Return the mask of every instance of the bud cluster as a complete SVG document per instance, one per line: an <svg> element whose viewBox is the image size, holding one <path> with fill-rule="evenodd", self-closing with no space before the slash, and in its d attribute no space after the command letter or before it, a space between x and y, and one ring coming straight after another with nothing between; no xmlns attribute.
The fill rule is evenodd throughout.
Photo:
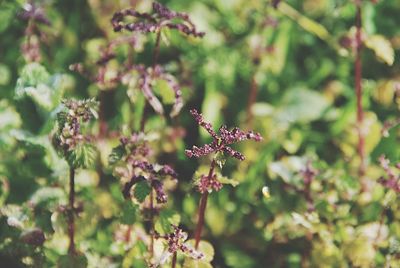
<svg viewBox="0 0 400 268"><path fill-rule="evenodd" d="M93 99L89 99L87 100L64 100L63 104L66 109L67 110L57 113L58 131L56 137L55 135L57 145L61 147L65 151L70 151L74 149L78 144L84 141L87 137L84 136L81 131L81 123L86 123L91 119L97 117L97 113L96 110L99 103Z"/></svg>
<svg viewBox="0 0 400 268"><path fill-rule="evenodd" d="M212 136L213 140L210 144L206 144L200 147L194 146L189 150L184 151L188 157L194 157L198 158L212 153L216 153L220 152L228 155L242 161L245 159L244 155L228 146L234 143L245 140L253 140L258 142L262 140L261 134L251 131L245 132L236 127L232 130L228 130L226 126L221 126L219 130L219 135L214 131L212 125L208 122L206 122L201 114L199 114L197 110L193 109L190 111L197 123L202 127Z"/></svg>
<svg viewBox="0 0 400 268"><path fill-rule="evenodd" d="M381 166L384 170L387 176L386 178L382 176L378 180L379 183L385 187L393 190L397 193L400 193L400 175L396 175L395 171L393 169L390 165L390 160L388 159L383 155L379 157L379 162ZM400 171L400 163L397 163L395 167L396 167L396 169Z"/></svg>
<svg viewBox="0 0 400 268"><path fill-rule="evenodd" d="M153 1L152 9L152 13L141 13L132 9L123 10L115 13L111 21L114 31L118 32L124 29L132 32L151 33L159 32L163 27L176 30L187 35L191 35L195 37L203 37L205 33L197 31L195 26L192 22L187 14L173 11L159 3ZM127 23L123 22L126 17L132 17L138 20L138 21ZM180 22L176 22L176 20L180 20Z"/></svg>

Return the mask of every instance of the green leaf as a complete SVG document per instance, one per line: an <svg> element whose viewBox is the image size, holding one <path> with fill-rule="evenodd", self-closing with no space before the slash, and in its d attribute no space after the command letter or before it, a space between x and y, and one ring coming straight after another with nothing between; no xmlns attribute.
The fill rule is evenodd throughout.
<svg viewBox="0 0 400 268"><path fill-rule="evenodd" d="M21 123L21 119L19 115L16 111L13 106L9 105L11 104L5 100L1 100L0 103L0 128L1 132L5 131L6 130L19 127Z"/></svg>
<svg viewBox="0 0 400 268"><path fill-rule="evenodd" d="M155 226L156 230L157 231L161 234L165 234L173 232L171 224L172 225L176 225L178 226L180 222L180 215L177 213L170 210L162 210L157 221Z"/></svg>
<svg viewBox="0 0 400 268"><path fill-rule="evenodd" d="M3 64L0 63L0 86L7 85L9 84L11 77L11 73L7 65ZM1 13L0 11L0 15L1 17Z"/></svg>
<svg viewBox="0 0 400 268"><path fill-rule="evenodd" d="M112 149L112 151L108 158L109 165L113 165L117 163L118 161L122 159L122 158L126 152L126 150L124 146L122 145L120 145Z"/></svg>
<svg viewBox="0 0 400 268"><path fill-rule="evenodd" d="M150 193L151 189L147 182L148 181L140 181L142 182L138 182L135 186L134 192L134 196L139 202L143 202L145 199Z"/></svg>
<svg viewBox="0 0 400 268"><path fill-rule="evenodd" d="M42 116L48 116L48 112L56 108L59 104L61 100L62 95L65 88L63 76L59 75L50 76L50 75L43 66L38 63L30 63L22 69L20 77L17 81L15 91L15 97L17 100L21 100L27 97L31 99L42 111Z"/></svg>
<svg viewBox="0 0 400 268"><path fill-rule="evenodd" d="M365 41L366 46L374 51L377 57L388 65L391 66L393 65L395 59L395 55L394 50L389 40L387 40L384 36L380 35L373 35L368 37Z"/></svg>
<svg viewBox="0 0 400 268"><path fill-rule="evenodd" d="M155 82L153 89L156 94L160 96L161 96L162 102L165 104L173 104L175 100L175 94L173 90L168 83L168 82L162 79L157 79Z"/></svg>
<svg viewBox="0 0 400 268"><path fill-rule="evenodd" d="M85 144L78 144L72 151L68 152L67 157L67 161L70 165L71 166L75 168L87 168L94 164L95 161L97 156L96 148L91 144Z"/></svg>
<svg viewBox="0 0 400 268"><path fill-rule="evenodd" d="M214 257L215 252L213 247L209 242L202 240L199 242L198 251L204 254L204 258L200 261L203 262L208 262L208 263L212 261ZM193 239L191 239L186 242L194 247L195 243L195 240Z"/></svg>
<svg viewBox="0 0 400 268"><path fill-rule="evenodd" d="M122 214L120 218L120 222L123 224L125 224L130 225L134 223L136 219L136 215L138 207L137 206L133 204L131 200L125 200L122 206L121 211L122 209Z"/></svg>
<svg viewBox="0 0 400 268"><path fill-rule="evenodd" d="M1 176L0 177L0 207L2 207L7 199L10 190L9 186L9 182L8 181L5 177Z"/></svg>
<svg viewBox="0 0 400 268"><path fill-rule="evenodd" d="M12 3L6 3L5 1L1 3L0 4L0 33L4 32L9 26L11 22L12 22L16 12L16 8L15 3L11 4Z"/></svg>
<svg viewBox="0 0 400 268"><path fill-rule="evenodd" d="M302 88L295 88L290 90L284 95L283 100L280 106L277 110L275 115L277 121L284 121L290 123L298 122L305 123L318 119L322 116L324 111L327 109L329 105L326 99L319 93L308 89Z"/></svg>
<svg viewBox="0 0 400 268"><path fill-rule="evenodd" d="M47 204L53 203L55 204L64 203L66 200L66 196L65 192L62 188L54 187L43 187L39 189L31 196L29 200L30 204L31 204L37 207L38 206L43 206Z"/></svg>
<svg viewBox="0 0 400 268"><path fill-rule="evenodd" d="M239 183L240 182L234 179L229 179L228 177L224 176L223 177L220 173L216 173L217 177L217 179L220 183L224 184L228 184L234 187L236 187Z"/></svg>
<svg viewBox="0 0 400 268"><path fill-rule="evenodd" d="M58 261L57 266L59 268L86 268L88 264L88 261L86 257L81 253L75 253L77 254L65 255L60 257Z"/></svg>

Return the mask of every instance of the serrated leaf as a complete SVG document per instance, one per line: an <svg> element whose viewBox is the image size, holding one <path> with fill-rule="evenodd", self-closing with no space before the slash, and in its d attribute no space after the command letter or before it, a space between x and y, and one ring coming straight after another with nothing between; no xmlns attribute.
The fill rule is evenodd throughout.
<svg viewBox="0 0 400 268"><path fill-rule="evenodd" d="M145 199L150 193L151 189L147 182L146 181L142 181L137 183L136 183L134 191L134 196L139 202L143 202Z"/></svg>
<svg viewBox="0 0 400 268"><path fill-rule="evenodd" d="M44 118L48 116L48 112L56 108L60 102L65 86L63 82L64 80L62 75L56 75L50 76L50 75L43 66L37 63L30 63L23 68L20 77L17 81L15 91L15 97L17 100L21 100L27 97L31 99L41 110L41 114Z"/></svg>
<svg viewBox="0 0 400 268"><path fill-rule="evenodd" d="M389 40L387 40L384 36L380 35L373 35L369 37L365 40L365 44L368 48L372 49L378 58L390 66L393 65L395 59L395 55L394 50Z"/></svg>
<svg viewBox="0 0 400 268"><path fill-rule="evenodd" d="M117 163L118 161L122 159L122 158L126 152L126 150L124 146L122 145L120 145L112 149L112 151L108 158L109 165L113 165Z"/></svg>
<svg viewBox="0 0 400 268"><path fill-rule="evenodd" d="M67 156L67 160L70 165L71 166L75 168L87 168L89 167L95 162L97 153L95 147L91 144L78 144L73 150L69 152Z"/></svg>
<svg viewBox="0 0 400 268"><path fill-rule="evenodd" d="M122 210L122 214L120 218L120 222L123 224L125 224L130 225L134 223L136 219L137 207L137 206L133 204L131 200L125 200L121 209Z"/></svg>

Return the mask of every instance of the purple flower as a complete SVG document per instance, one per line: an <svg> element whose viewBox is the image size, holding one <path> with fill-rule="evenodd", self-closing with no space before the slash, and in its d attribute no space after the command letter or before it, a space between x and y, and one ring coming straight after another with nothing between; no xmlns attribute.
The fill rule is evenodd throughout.
<svg viewBox="0 0 400 268"><path fill-rule="evenodd" d="M187 14L173 11L159 3L153 1L152 9L152 13L141 13L131 9L123 10L115 13L111 20L111 24L116 32L122 31L124 29L132 32L149 33L159 32L163 27L177 30L182 33L196 37L203 37L205 33L197 31L195 26L192 22ZM123 22L126 17L133 17L138 21L127 23Z"/></svg>
<svg viewBox="0 0 400 268"><path fill-rule="evenodd" d="M393 190L397 193L400 193L400 175L396 175L396 174L392 167L390 167L390 160L388 159L383 155L382 154L379 158L379 162L381 166L385 172L387 176L386 178L382 176L378 180L379 183L385 187ZM400 163L396 163L395 167L400 170Z"/></svg>
<svg viewBox="0 0 400 268"><path fill-rule="evenodd" d="M81 132L81 123L85 123L97 116L97 111L98 102L93 99L83 100L75 100L71 99L69 100L63 100L62 102L67 111L58 112L57 116L58 128L58 132L55 138L56 146L60 146L65 151L70 151L74 149L77 145L87 139Z"/></svg>
<svg viewBox="0 0 400 268"><path fill-rule="evenodd" d="M33 3L25 3L23 6L23 10L21 11L19 15L21 19L26 20L32 20L38 23L39 23L47 25L51 25L51 24L49 20L46 16L42 8L38 7Z"/></svg>
<svg viewBox="0 0 400 268"><path fill-rule="evenodd" d="M152 164L147 159L150 154L150 148L145 140L145 136L141 133L139 134L135 133L129 137L121 137L119 146L113 149L113 152L110 157L112 163L116 163L117 161L121 161L132 167L132 170L123 173L122 177L127 177L131 176L130 180L124 184L122 190L123 196L127 199L131 197L131 188L135 186L139 182L144 181L156 192L156 199L158 203L167 203L167 196L163 187L163 184L160 179L166 177L170 177L175 180L177 179L177 174L172 167L168 165Z"/></svg>
<svg viewBox="0 0 400 268"><path fill-rule="evenodd" d="M166 242L167 246L166 250L162 253L159 259L152 267L157 267L165 263L168 259L170 257L174 254L180 251L184 254L194 259L199 260L204 258L204 254L200 252L193 248L190 244L186 243L188 236L186 232L185 232L176 225L172 225L173 232L165 235L161 235L157 233L155 235L155 239L162 239Z"/></svg>
<svg viewBox="0 0 400 268"><path fill-rule="evenodd" d="M214 131L212 125L208 122L206 122L201 114L199 114L197 110L193 109L190 111L194 118L200 126L204 128L211 136L213 140L210 144L206 144L201 147L194 146L189 150L185 150L186 155L191 158L192 157L198 158L212 153L216 153L221 152L242 161L245 159L244 155L228 146L229 145L245 140L250 140L250 139L261 142L262 138L260 134L252 131L245 132L236 127L232 130L228 130L226 126L221 126L219 130L219 135Z"/></svg>
<svg viewBox="0 0 400 268"><path fill-rule="evenodd" d="M218 181L217 176L215 173L214 175L209 177L208 175L201 175L201 177L198 183L197 182L197 187L200 193L209 192L213 191L211 190L217 191L221 190L223 185L222 184L222 183Z"/></svg>

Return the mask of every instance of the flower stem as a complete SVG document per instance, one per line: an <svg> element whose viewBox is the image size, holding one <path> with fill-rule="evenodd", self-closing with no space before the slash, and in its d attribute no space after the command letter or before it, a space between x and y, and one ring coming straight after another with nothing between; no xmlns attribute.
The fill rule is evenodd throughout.
<svg viewBox="0 0 400 268"><path fill-rule="evenodd" d="M69 242L69 246L68 253L72 255L76 252L75 248L74 235L75 231L74 220L74 216L75 208L74 210L75 195L75 191L74 187L75 183L75 169L72 167L70 167L69 181L70 185L69 199L68 220L68 224Z"/></svg>
<svg viewBox="0 0 400 268"><path fill-rule="evenodd" d="M171 267L174 268L176 267L177 256L177 252L174 252L173 255L172 259L172 263Z"/></svg>
<svg viewBox="0 0 400 268"><path fill-rule="evenodd" d="M150 194L150 246L149 250L151 259L154 255L154 205L153 201L154 197L153 189L151 189Z"/></svg>
<svg viewBox="0 0 400 268"><path fill-rule="evenodd" d="M355 70L355 85L357 104L357 118L358 140L358 148L357 148L360 160L360 164L358 172L360 179L365 173L365 139L363 127L364 115L362 104L362 93L363 95L362 86L362 62L361 58L362 48L362 39L361 35L362 27L361 1L356 2L357 7L356 20L356 47Z"/></svg>
<svg viewBox="0 0 400 268"><path fill-rule="evenodd" d="M201 235L202 229L204 225L204 219L207 202L209 193L206 190L202 195L200 201L198 216L198 221L195 233L195 249L197 249L199 244ZM210 179L213 175L216 163L214 158L211 163L211 164L208 176Z"/></svg>
<svg viewBox="0 0 400 268"><path fill-rule="evenodd" d="M160 48L160 42L161 32L159 29L157 32L156 41L153 53L153 70L156 65L158 61L159 52Z"/></svg>
<svg viewBox="0 0 400 268"><path fill-rule="evenodd" d="M155 46L153 52L153 61L152 63L153 73L156 65L157 65L159 53L160 46L160 42L161 34L160 29L157 33ZM143 132L144 132L146 122L147 118L148 111L150 108L150 106L147 101L146 101L143 111L140 123L140 131Z"/></svg>

